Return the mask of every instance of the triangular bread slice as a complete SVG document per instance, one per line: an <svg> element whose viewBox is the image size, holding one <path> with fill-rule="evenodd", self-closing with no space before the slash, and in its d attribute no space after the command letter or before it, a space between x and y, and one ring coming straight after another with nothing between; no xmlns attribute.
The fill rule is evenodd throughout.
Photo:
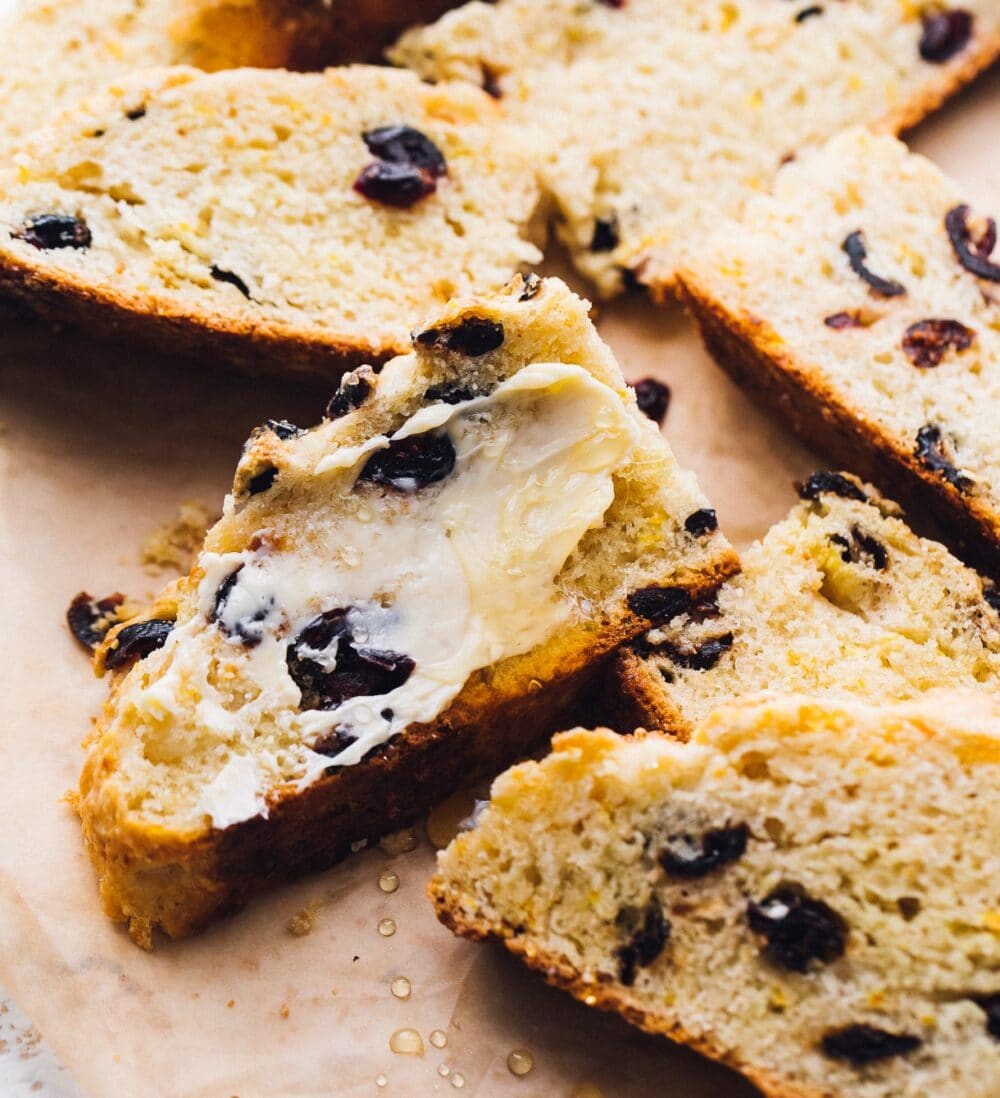
<svg viewBox="0 0 1000 1098"><path fill-rule="evenodd" d="M770 185L781 163L856 123L898 133L916 124L1000 55L1000 10L995 0L964 0L956 5L893 0L821 3L744 0L710 4L704 0L552 0L499 0L495 4L467 3L429 27L408 32L391 52L393 59L434 80L465 78L492 90L509 118L536 128L543 149L543 177L558 209L556 228L580 270L607 296L640 281L659 297L674 291L678 268L696 259L720 216L737 214L747 198Z"/></svg>
<svg viewBox="0 0 1000 1098"><path fill-rule="evenodd" d="M281 421L261 428L248 443L224 510L190 576L165 594L145 618L114 629L98 653L99 665L115 674L83 774L78 805L108 914L129 921L134 938L148 945L152 926L181 937L283 878L333 863L352 847L404 824L471 779L500 770L565 721L614 648L678 607L711 592L738 564L722 533L689 534L684 519L707 506L691 475L681 471L655 424L643 416L581 301L560 282L516 279L502 295L454 301L416 334L414 353L390 362L377 377L368 367L347 375L322 424L306 432Z"/></svg>
<svg viewBox="0 0 1000 1098"><path fill-rule="evenodd" d="M0 286L56 320L112 329L204 359L284 373L306 370L332 377L364 361L379 362L409 347L409 331L426 312L461 294L494 290L541 256L531 238L539 194L529 151L499 123L495 101L467 83L430 87L412 74L381 67L358 66L312 74L242 69L207 75L185 67L145 73L122 82L35 134L0 181Z"/></svg>
<svg viewBox="0 0 1000 1098"><path fill-rule="evenodd" d="M896 506L850 474L825 471L813 474L800 487L801 500L786 517L742 555L742 571L720 589L714 598L691 608L621 651L608 697L618 728L655 727L684 737L722 701L767 689L881 702L906 700L936 687L952 686L1000 694L1000 599L997 592L937 542L915 535Z"/></svg>
<svg viewBox="0 0 1000 1098"><path fill-rule="evenodd" d="M430 891L442 921L464 937L498 939L525 963L587 1004L618 1012L634 1025L684 1043L741 1071L771 1098L990 1098L1000 1093L1000 909L997 887L1000 817L1000 707L995 697L949 691L885 708L794 696L747 699L720 707L685 743L657 734L622 737L607 731L565 733L545 760L519 765L494 781L491 800L442 855Z"/></svg>
<svg viewBox="0 0 1000 1098"><path fill-rule="evenodd" d="M449 6L448 0L379 0L357 4L356 0L89 0L85 3L45 0L19 0L0 24L0 102L3 106L0 148L8 149L64 109L141 69L184 64L211 71L242 66L320 69L330 64L373 60L391 37L406 27L435 17Z"/></svg>

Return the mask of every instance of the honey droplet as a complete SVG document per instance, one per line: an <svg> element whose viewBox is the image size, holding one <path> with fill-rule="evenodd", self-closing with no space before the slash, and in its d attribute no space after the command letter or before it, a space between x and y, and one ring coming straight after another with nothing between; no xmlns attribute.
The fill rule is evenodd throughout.
<svg viewBox="0 0 1000 1098"><path fill-rule="evenodd" d="M447 1044L447 1035L443 1030L434 1029L429 1036L429 1040L432 1045L437 1048L444 1048Z"/></svg>
<svg viewBox="0 0 1000 1098"><path fill-rule="evenodd" d="M412 829L407 828L384 837L380 840L379 845L383 852L392 856L412 852L418 845L418 838Z"/></svg>
<svg viewBox="0 0 1000 1098"><path fill-rule="evenodd" d="M388 1077L384 1074L378 1074L375 1079L375 1084L378 1088L382 1088L386 1087L388 1083Z"/></svg>
<svg viewBox="0 0 1000 1098"><path fill-rule="evenodd" d="M451 1075L451 1085L458 1090L465 1086L465 1077L460 1073L456 1072Z"/></svg>
<svg viewBox="0 0 1000 1098"><path fill-rule="evenodd" d="M401 976L394 979L391 984L391 989L392 995L398 999L405 1000L409 998L411 993L411 982L405 977Z"/></svg>
<svg viewBox="0 0 1000 1098"><path fill-rule="evenodd" d="M378 922L378 933L384 937L389 937L395 934L396 930L396 925L393 919L389 918L384 918Z"/></svg>
<svg viewBox="0 0 1000 1098"><path fill-rule="evenodd" d="M434 808L427 817L426 829L429 840L436 849L444 849L458 833L459 826L475 809L476 797L472 791L466 790L454 794Z"/></svg>
<svg viewBox="0 0 1000 1098"><path fill-rule="evenodd" d="M534 1065L533 1057L529 1051L524 1049L514 1049L508 1054L507 1061L508 1070L515 1076L522 1077L530 1073Z"/></svg>
<svg viewBox="0 0 1000 1098"><path fill-rule="evenodd" d="M422 1056L424 1052L424 1044L420 1033L415 1029L407 1027L396 1031L390 1036L389 1045L391 1051L398 1054Z"/></svg>
<svg viewBox="0 0 1000 1098"><path fill-rule="evenodd" d="M441 1063L438 1067L437 1071L440 1077L447 1078L451 1073L451 1069L449 1065L445 1063Z"/></svg>
<svg viewBox="0 0 1000 1098"><path fill-rule="evenodd" d="M378 885L381 891L385 893L394 893L400 886L400 879L397 873L389 871L382 874L378 880Z"/></svg>

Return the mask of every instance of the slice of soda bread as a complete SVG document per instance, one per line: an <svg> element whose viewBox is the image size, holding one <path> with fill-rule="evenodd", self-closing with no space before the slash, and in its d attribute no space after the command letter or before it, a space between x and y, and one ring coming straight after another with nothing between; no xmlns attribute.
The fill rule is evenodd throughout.
<svg viewBox="0 0 1000 1098"><path fill-rule="evenodd" d="M432 79L466 78L493 90L511 118L538 127L545 152L545 177L558 209L557 227L579 268L607 295L637 277L660 296L672 290L677 268L696 256L721 215L738 211L747 197L769 185L783 160L857 122L897 132L913 125L1000 54L1000 8L995 0L962 0L958 5L889 0L849 0L818 4L772 0L562 0L501 0L494 4L470 2L428 28L407 33L390 56Z"/></svg>
<svg viewBox="0 0 1000 1098"><path fill-rule="evenodd" d="M875 489L846 474L820 471L800 486L801 502L742 556L742 571L719 590L716 597L687 610L622 651L610 682L609 701L618 728L659 728L684 737L719 704L734 697L769 689L878 702L906 700L936 687L963 687L1000 695L1000 605L996 592L938 543L915 535L894 505L881 498Z"/></svg>
<svg viewBox="0 0 1000 1098"><path fill-rule="evenodd" d="M945 530L995 572L1000 566L1000 251L995 248L996 224L984 211L971 211L958 188L931 163L892 139L854 130L837 137L816 155L781 171L772 194L753 199L740 222L723 227L682 275L684 293L712 353L735 379L775 407L800 434L842 464L939 518Z"/></svg>
<svg viewBox="0 0 1000 1098"><path fill-rule="evenodd" d="M65 0L23 0L7 5L12 10L0 24L0 101L3 105L0 147L6 151L59 112L140 69L187 64L211 71L239 66L311 69L342 62L374 59L381 47L405 27L437 16L450 5L444 0L253 0L87 0L86 4Z"/></svg>
<svg viewBox="0 0 1000 1098"><path fill-rule="evenodd" d="M794 696L747 699L719 708L686 744L657 734L624 738L607 731L565 733L545 760L517 766L495 780L490 803L442 855L430 891L442 921L466 938L497 938L530 966L589 1005L618 1012L635 1025L684 1043L741 1071L771 1098L994 1098L1000 1091L1000 704L980 694L946 693L882 708Z"/></svg>
<svg viewBox="0 0 1000 1098"><path fill-rule="evenodd" d="M269 423L250 438L223 512L190 576L166 592L146 617L110 631L96 658L113 675L112 688L81 778L79 808L106 909L148 945L152 926L181 937L283 878L333 863L352 847L405 824L456 789L511 762L561 723L615 647L692 600L707 596L738 564L722 534L697 539L685 530L685 517L706 506L691 474L681 471L655 424L643 415L581 302L561 282L516 279L502 295L454 301L417 333L414 353L390 362L378 376L366 367L345 377L321 425L305 432L286 422Z"/></svg>
<svg viewBox="0 0 1000 1098"><path fill-rule="evenodd" d="M302 369L334 377L347 366L379 361L408 349L410 330L425 313L457 295L496 289L521 267L541 258L530 236L539 193L528 151L498 122L492 98L465 83L430 87L408 72L358 65L314 74L240 69L208 75L189 68L157 70L124 81L37 133L15 158L16 169L0 178L0 286L60 321L77 321L120 330L149 342L242 366L286 373Z"/></svg>

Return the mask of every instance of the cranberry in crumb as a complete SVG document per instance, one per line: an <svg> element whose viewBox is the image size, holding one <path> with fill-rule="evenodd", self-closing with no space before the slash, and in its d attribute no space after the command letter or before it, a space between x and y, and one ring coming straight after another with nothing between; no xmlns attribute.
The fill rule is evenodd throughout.
<svg viewBox="0 0 1000 1098"><path fill-rule="evenodd" d="M747 917L751 930L765 938L764 955L777 966L799 973L807 972L813 961L832 962L844 954L848 935L847 925L841 916L824 902L811 897L801 885L787 881L779 885L759 903L752 901L748 904Z"/></svg>
<svg viewBox="0 0 1000 1098"><path fill-rule="evenodd" d="M904 286L899 282L881 277L870 270L866 264L867 250L863 233L859 229L849 234L840 246L847 256L852 269L876 294L886 297L904 296L907 292Z"/></svg>
<svg viewBox="0 0 1000 1098"><path fill-rule="evenodd" d="M590 247L590 251L596 253L603 253L613 251L617 246L620 239L617 218L613 216L606 218L599 218L595 219Z"/></svg>
<svg viewBox="0 0 1000 1098"><path fill-rule="evenodd" d="M702 508L692 513L685 519L684 526L686 531L693 536L702 536L715 531L718 527L717 517L714 509Z"/></svg>
<svg viewBox="0 0 1000 1098"><path fill-rule="evenodd" d="M427 329L415 335L415 342L421 346L446 351L468 357L480 357L502 346L505 339L503 324L483 317L469 316L452 325Z"/></svg>
<svg viewBox="0 0 1000 1098"><path fill-rule="evenodd" d="M655 624L663 624L687 610L691 604L691 596L685 589L678 587L662 587L652 586L632 592L627 598L627 605L633 613Z"/></svg>
<svg viewBox="0 0 1000 1098"><path fill-rule="evenodd" d="M437 186L435 177L429 171L407 164L399 164L383 161L376 161L365 168L354 182L353 189L364 197L382 204L400 208L408 208L435 192Z"/></svg>
<svg viewBox="0 0 1000 1098"><path fill-rule="evenodd" d="M940 428L932 424L928 424L918 430L914 454L922 464L931 471L938 473L947 481L960 491L970 491L974 484L972 478L957 468L944 453L944 440Z"/></svg>
<svg viewBox="0 0 1000 1098"><path fill-rule="evenodd" d="M902 342L902 349L913 364L920 368L932 368L939 365L949 350L962 351L968 349L975 339L975 332L954 319L933 318L916 322L906 329Z"/></svg>
<svg viewBox="0 0 1000 1098"><path fill-rule="evenodd" d="M919 43L919 52L922 59L932 63L943 63L951 59L964 49L972 36L973 24L973 17L970 12L959 9L924 13L922 17L922 33Z"/></svg>
<svg viewBox="0 0 1000 1098"><path fill-rule="evenodd" d="M841 473L830 471L817 471L810 475L804 483L798 486L798 495L805 500L815 500L825 493L833 494L847 499L868 502L868 496L853 480Z"/></svg>
<svg viewBox="0 0 1000 1098"><path fill-rule="evenodd" d="M948 211L945 220L946 230L953 248L959 261L964 268L978 277L991 281L1000 282L1000 264L989 259L997 243L997 227L994 218L987 218L977 240L973 240L969 223L970 209L968 205L961 204Z"/></svg>
<svg viewBox="0 0 1000 1098"><path fill-rule="evenodd" d="M447 477L454 467L456 456L453 444L447 434L428 433L393 440L387 448L376 452L368 460L358 477L358 481L369 481L404 492L416 491Z"/></svg>
<svg viewBox="0 0 1000 1098"><path fill-rule="evenodd" d="M67 623L74 636L83 646L92 651L102 641L108 630L116 622L118 610L124 602L124 596L119 592L101 599L93 599L87 592L80 592L73 599L66 613Z"/></svg>
<svg viewBox="0 0 1000 1098"><path fill-rule="evenodd" d="M992 995L977 997L974 1000L981 1009L985 1012L987 1020L986 1024L987 1032L995 1038L1000 1039L1000 993Z"/></svg>
<svg viewBox="0 0 1000 1098"><path fill-rule="evenodd" d="M40 250L48 250L69 248L78 249L86 249L92 244L92 235L84 219L75 215L65 214L42 214L29 219L21 229L11 234Z"/></svg>
<svg viewBox="0 0 1000 1098"><path fill-rule="evenodd" d="M342 378L338 390L330 399L325 410L325 418L332 420L342 417L363 404L374 389L374 380L359 372L355 372L346 375Z"/></svg>
<svg viewBox="0 0 1000 1098"><path fill-rule="evenodd" d="M625 908L618 915L617 924L630 935L628 942L617 950L620 983L631 987L635 980L637 968L647 966L657 959L668 941L671 933L671 924L665 917L658 899L654 896L643 914L632 908Z"/></svg>
<svg viewBox="0 0 1000 1098"><path fill-rule="evenodd" d="M141 659L164 645L175 624L173 620L159 619L150 619L124 627L115 638L116 646L108 651L105 657L105 666L109 669L116 669L137 658Z"/></svg>
<svg viewBox="0 0 1000 1098"><path fill-rule="evenodd" d="M415 128L403 125L389 125L365 132L363 139L370 152L380 160L392 164L405 165L425 171L433 177L441 177L447 173L446 160L437 145L424 134Z"/></svg>
<svg viewBox="0 0 1000 1098"><path fill-rule="evenodd" d="M668 837L667 844L659 855L660 864L668 876L685 879L695 879L705 876L717 869L740 859L746 851L749 837L749 829L745 823L732 826L710 829L699 836L687 834L675 834Z"/></svg>
<svg viewBox="0 0 1000 1098"><path fill-rule="evenodd" d="M668 412L671 399L671 391L667 385L651 377L637 381L633 387L636 395L638 407L642 413L662 426Z"/></svg>
<svg viewBox="0 0 1000 1098"><path fill-rule="evenodd" d="M856 1066L863 1066L912 1052L921 1046L922 1040L909 1034L898 1034L865 1024L857 1024L829 1031L822 1038L821 1047L824 1054L829 1058L848 1062Z"/></svg>

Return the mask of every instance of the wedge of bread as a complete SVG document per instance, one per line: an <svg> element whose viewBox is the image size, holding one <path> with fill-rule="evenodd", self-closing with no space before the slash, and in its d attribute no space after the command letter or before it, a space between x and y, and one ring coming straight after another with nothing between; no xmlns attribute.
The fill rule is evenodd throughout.
<svg viewBox="0 0 1000 1098"><path fill-rule="evenodd" d="M742 572L726 583L714 598L687 610L622 651L609 687L610 710L619 729L656 728L684 737L723 701L768 689L877 702L901 701L947 685L1000 695L1000 599L997 592L938 543L915 535L897 508L855 477L842 473L818 472L800 486L801 502L742 556Z"/></svg>
<svg viewBox="0 0 1000 1098"><path fill-rule="evenodd" d="M333 863L355 846L404 824L456 789L513 761L563 721L616 647L685 603L708 595L737 565L722 534L697 539L684 530L685 517L706 505L691 475L680 470L656 426L643 415L580 301L561 282L518 279L500 296L458 300L433 316L416 336L416 350L375 374L367 367L346 376L321 425L305 432L287 423L270 423L250 438L222 517L189 577L167 591L146 617L112 629L97 654L99 667L112 673L112 689L82 774L79 802L84 832L108 912L148 946L154 926L181 937L286 877Z"/></svg>
<svg viewBox="0 0 1000 1098"><path fill-rule="evenodd" d="M334 378L349 366L381 361L408 348L410 331L424 314L456 295L495 289L541 256L530 236L539 194L528 149L498 124L496 104L488 95L463 83L429 87L412 74L379 67L357 66L311 74L242 69L206 75L189 68L158 70L125 80L35 135L0 182L0 287L60 322L79 322L201 357L273 372L308 371Z"/></svg>
<svg viewBox="0 0 1000 1098"><path fill-rule="evenodd" d="M441 856L430 891L442 922L472 939L496 938L549 981L591 1005L618 1012L633 1024L690 1046L741 1071L771 1098L987 1098L1000 1093L1000 923L997 834L1000 827L1000 706L978 694L945 693L887 707L771 695L718 708L687 743L654 734L624 738L607 731L565 733L542 762L521 764L495 780L491 802Z"/></svg>
<svg viewBox="0 0 1000 1098"><path fill-rule="evenodd" d="M141 69L184 64L212 71L240 66L318 69L330 64L373 59L392 36L406 27L434 17L450 6L442 0L268 0L87 0L86 4L65 0L16 0L0 25L0 98L3 108L0 148L7 151L62 110Z"/></svg>
<svg viewBox="0 0 1000 1098"><path fill-rule="evenodd" d="M858 122L897 132L913 125L1000 54L1000 10L994 0L963 0L959 6L890 0L814 4L773 0L625 0L560 0L542 5L533 0L501 0L494 4L470 2L428 28L407 33L390 56L433 80L465 78L492 89L511 118L537 127L545 152L545 179L557 206L557 228L578 267L607 295L638 278L660 297L673 291L677 269L698 256L705 237L722 214L738 212L746 198L770 184L782 161Z"/></svg>
<svg viewBox="0 0 1000 1098"><path fill-rule="evenodd" d="M995 250L996 228L987 211L970 210L959 188L930 163L895 140L854 130L838 137L814 157L783 169L772 193L749 202L741 222L722 228L682 276L684 293L710 350L733 377L782 413L792 427L842 465L939 517L944 529L995 572L1000 566L1000 363L1000 251Z"/></svg>

